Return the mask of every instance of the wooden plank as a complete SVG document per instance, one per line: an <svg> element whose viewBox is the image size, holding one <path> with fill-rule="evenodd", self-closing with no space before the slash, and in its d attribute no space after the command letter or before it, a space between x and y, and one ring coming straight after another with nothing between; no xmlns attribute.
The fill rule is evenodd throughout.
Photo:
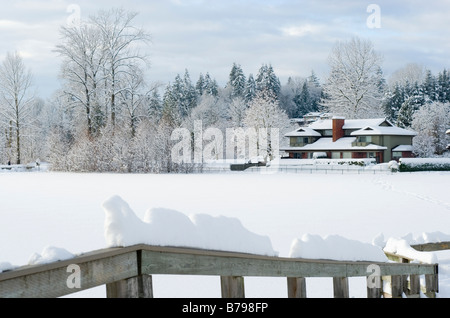
<svg viewBox="0 0 450 318"><path fill-rule="evenodd" d="M243 277L228 276L226 277L222 276L221 279L221 288L222 298L245 298L245 294L244 279Z"/></svg>
<svg viewBox="0 0 450 318"><path fill-rule="evenodd" d="M288 298L307 298L306 282L306 278L296 277L289 277L287 278Z"/></svg>
<svg viewBox="0 0 450 318"><path fill-rule="evenodd" d="M428 252L439 251L446 250L450 250L450 242L441 242L439 243L431 243L412 245L411 247L417 250L417 251Z"/></svg>
<svg viewBox="0 0 450 318"><path fill-rule="evenodd" d="M334 298L349 298L349 288L348 277L333 277L333 286Z"/></svg>
<svg viewBox="0 0 450 318"><path fill-rule="evenodd" d="M129 252L124 254L118 254L102 253L96 255L101 258L97 259L90 257L80 257L67 261L40 266L30 266L14 271L0 274L0 298L52 298L67 295L109 283L132 277L137 275L137 269L136 252ZM75 265L77 269L69 271L71 265ZM73 286L74 284L78 280L79 286Z"/></svg>
<svg viewBox="0 0 450 318"><path fill-rule="evenodd" d="M310 260L286 258L270 257L235 253L191 250L171 248L154 249L146 248L142 253L142 273L151 275L158 274L191 275L245 276L266 277L367 277L368 266L375 264L380 267L381 275L426 274L434 273L434 266L423 264L406 264L359 262L345 262L321 260Z"/></svg>

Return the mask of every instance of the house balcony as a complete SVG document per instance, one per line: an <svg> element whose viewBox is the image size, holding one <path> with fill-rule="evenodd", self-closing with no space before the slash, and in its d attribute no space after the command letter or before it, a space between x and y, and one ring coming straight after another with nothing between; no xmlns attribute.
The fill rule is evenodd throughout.
<svg viewBox="0 0 450 318"><path fill-rule="evenodd" d="M356 141L352 143L352 147L366 147L373 144L372 142L358 142Z"/></svg>

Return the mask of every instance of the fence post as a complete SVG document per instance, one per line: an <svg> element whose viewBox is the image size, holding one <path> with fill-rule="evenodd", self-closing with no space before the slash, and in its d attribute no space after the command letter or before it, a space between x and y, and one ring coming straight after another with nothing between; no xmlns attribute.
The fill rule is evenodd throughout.
<svg viewBox="0 0 450 318"><path fill-rule="evenodd" d="M402 275L392 275L391 277L390 275L391 291L391 297L394 298L401 298L403 294L403 280Z"/></svg>
<svg viewBox="0 0 450 318"><path fill-rule="evenodd" d="M346 277L333 277L333 282L334 298L349 298L349 291L348 278Z"/></svg>
<svg viewBox="0 0 450 318"><path fill-rule="evenodd" d="M107 294L107 298L153 298L152 276L148 275L140 275L138 276L112 283L106 285Z"/></svg>
<svg viewBox="0 0 450 318"><path fill-rule="evenodd" d="M222 298L245 298L244 278L239 276L240 277L234 276L221 276L221 286Z"/></svg>
<svg viewBox="0 0 450 318"><path fill-rule="evenodd" d="M287 277L288 298L307 298L306 285L306 280L307 279L303 278Z"/></svg>
<svg viewBox="0 0 450 318"><path fill-rule="evenodd" d="M368 284L367 289L367 297L370 298L381 298L381 297L383 293L383 287L382 289L383 284L382 281L381 276L374 276L374 277L369 278L374 280L371 285L370 287Z"/></svg>
<svg viewBox="0 0 450 318"><path fill-rule="evenodd" d="M409 288L409 296L412 296L417 297L415 296L420 296L420 275L410 275Z"/></svg>
<svg viewBox="0 0 450 318"><path fill-rule="evenodd" d="M437 273L435 274L425 275L425 295L430 298L434 298L436 297L436 293L439 292L438 278L438 274Z"/></svg>

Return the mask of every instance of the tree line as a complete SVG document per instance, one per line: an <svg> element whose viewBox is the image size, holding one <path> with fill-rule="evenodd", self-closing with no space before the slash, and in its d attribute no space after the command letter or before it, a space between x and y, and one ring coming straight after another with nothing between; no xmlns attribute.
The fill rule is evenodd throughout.
<svg viewBox="0 0 450 318"><path fill-rule="evenodd" d="M172 132L177 128L193 129L195 122L201 122L204 129L212 127L224 130L233 127L279 128L282 132L293 128L289 119L299 118L310 112L322 111L353 118L386 117L401 127L421 129L417 140L422 150L426 144L429 150L419 155L436 155L444 152L441 146L430 149L435 144L444 145L446 138L436 128L438 124L429 120L431 112L441 118L440 129L449 123L443 113L448 112L450 93L450 80L446 69L435 76L429 70L420 72L411 67L398 72L396 81L388 84L382 72L381 59L371 43L357 38L336 44L330 55L330 76L322 83L312 70L308 78L290 78L282 85L271 64L263 64L255 75L245 73L240 64L233 62L226 85L220 86L208 71L194 80L187 69L170 83L149 83L146 79L150 60L142 53L151 40L151 34L133 24L137 14L123 9L112 9L100 12L76 26L62 26L60 30L61 40L55 47L55 52L62 60L60 75L61 88L48 100L42 101L32 89L32 76L18 53L8 53L0 68L0 162L25 163L34 161L38 158L50 162L53 169L58 171L161 172L187 171L196 167L173 162L171 151L176 140L172 140Z"/></svg>

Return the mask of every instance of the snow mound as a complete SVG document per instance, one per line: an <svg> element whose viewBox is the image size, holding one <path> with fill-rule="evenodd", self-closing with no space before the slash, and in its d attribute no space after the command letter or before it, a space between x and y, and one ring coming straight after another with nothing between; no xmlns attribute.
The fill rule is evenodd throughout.
<svg viewBox="0 0 450 318"><path fill-rule="evenodd" d="M0 262L0 273L12 270L16 268L18 266L13 266L11 263L7 262Z"/></svg>
<svg viewBox="0 0 450 318"><path fill-rule="evenodd" d="M415 261L428 264L434 264L438 263L438 259L435 253L431 252L421 252L416 250L410 246L408 242L404 239L389 238L384 249L384 251L389 253L396 254L409 258L413 259Z"/></svg>
<svg viewBox="0 0 450 318"><path fill-rule="evenodd" d="M29 260L28 264L31 265L38 265L51 263L64 260L71 259L75 257L76 256L62 248L61 248L50 246L46 247L45 247L41 254L37 253L32 254Z"/></svg>
<svg viewBox="0 0 450 318"><path fill-rule="evenodd" d="M238 219L225 217L214 217L202 214L187 216L180 212L163 208L150 209L146 213L144 220L139 219L126 202L120 196L114 196L104 202L103 207L106 215L104 233L108 247L121 247L144 244L159 246L190 247L211 250L229 251L270 256L277 256L268 237L255 234L247 230Z"/></svg>
<svg viewBox="0 0 450 318"><path fill-rule="evenodd" d="M438 231L434 232L425 232L420 235L414 238L412 232L401 238L405 240L411 245L433 243L450 242L450 235Z"/></svg>
<svg viewBox="0 0 450 318"><path fill-rule="evenodd" d="M354 240L347 239L337 235L331 235L324 238L318 235L304 234L301 239L295 239L291 246L290 257L294 258L315 259L324 259L342 261L362 261L387 262L388 260L382 249L378 246Z"/></svg>

